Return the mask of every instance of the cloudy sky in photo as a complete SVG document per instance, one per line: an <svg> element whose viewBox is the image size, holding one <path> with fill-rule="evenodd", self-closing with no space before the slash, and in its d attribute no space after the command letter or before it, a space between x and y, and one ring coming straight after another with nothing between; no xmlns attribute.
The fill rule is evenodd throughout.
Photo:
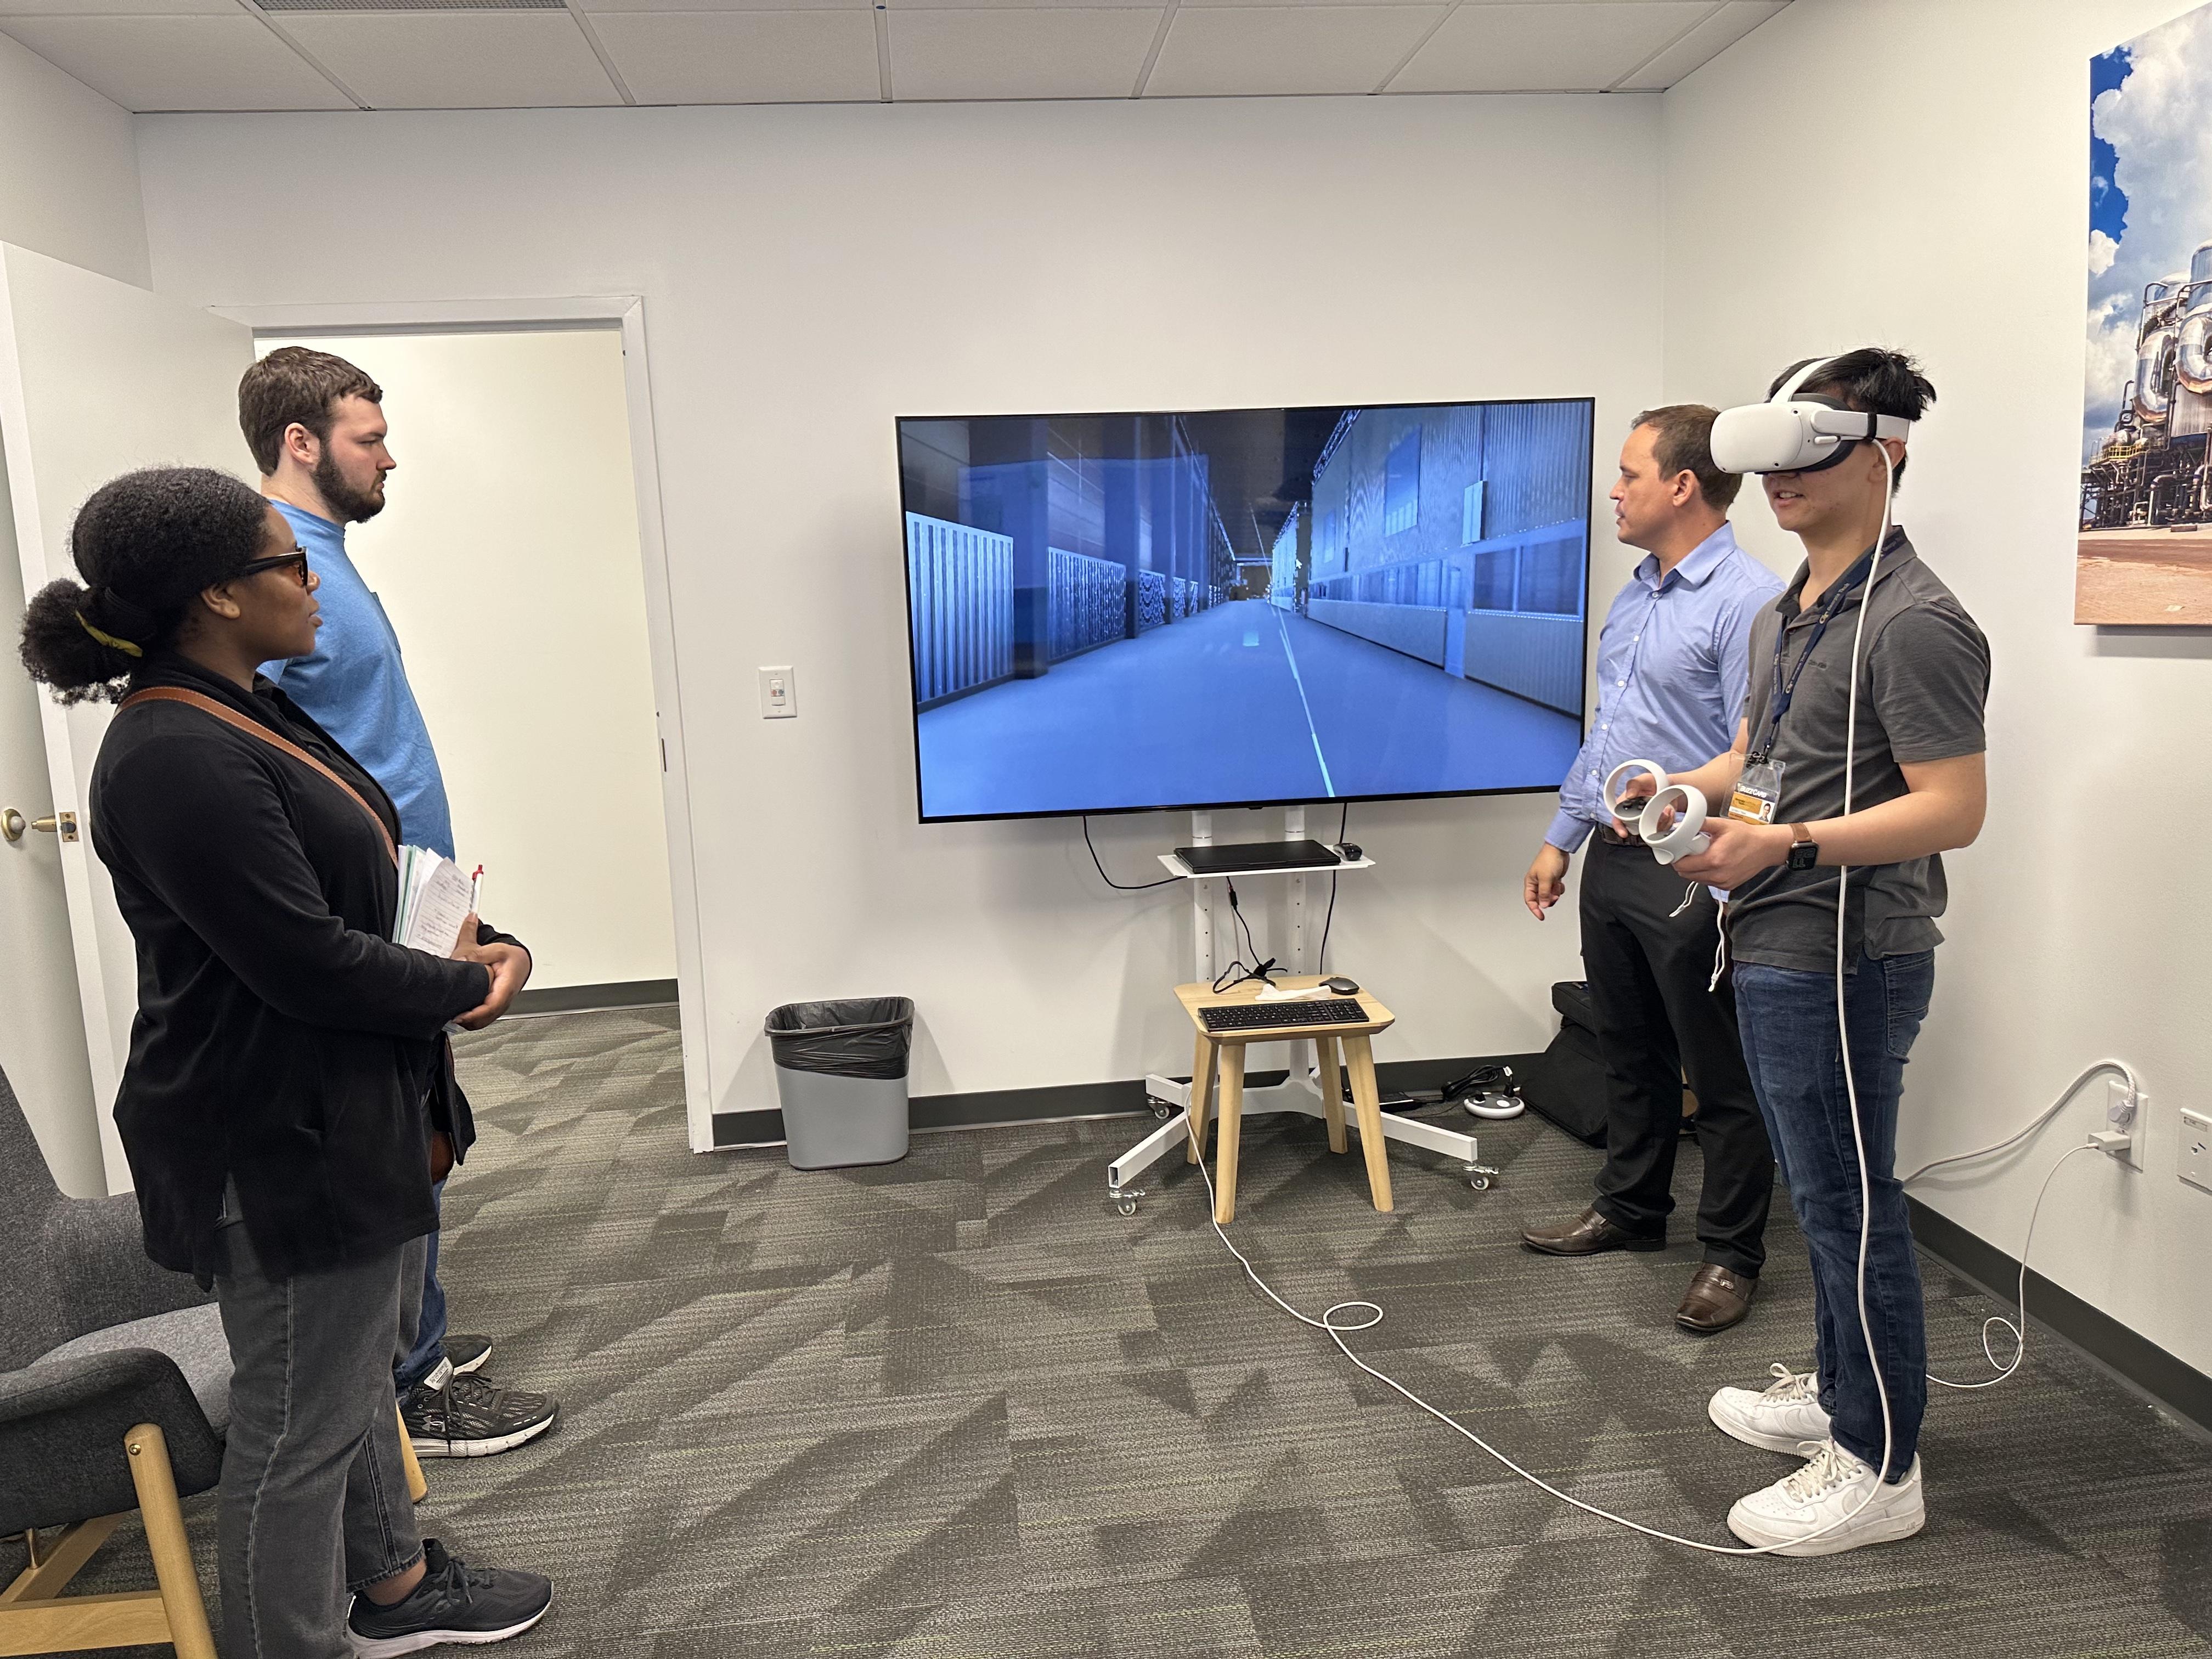
<svg viewBox="0 0 2212 1659"><path fill-rule="evenodd" d="M2145 284L2188 269L2194 250L2212 240L2212 6L2208 4L2093 60L2087 364L2084 429L2085 459L2110 434L2124 389L2135 373L2136 331Z"/></svg>

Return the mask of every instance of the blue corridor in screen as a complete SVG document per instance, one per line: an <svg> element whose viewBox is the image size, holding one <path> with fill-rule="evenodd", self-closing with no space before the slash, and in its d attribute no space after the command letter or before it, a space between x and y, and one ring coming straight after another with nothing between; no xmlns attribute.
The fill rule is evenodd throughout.
<svg viewBox="0 0 2212 1659"><path fill-rule="evenodd" d="M1172 416L988 417L900 423L922 812L928 817L1555 787L1580 742L1589 475L1590 405L1570 402L1218 412Z"/></svg>
<svg viewBox="0 0 2212 1659"><path fill-rule="evenodd" d="M1010 682L923 714L920 725L925 811L932 817L1002 812L1097 810L1168 803L1344 797L1434 790L1524 787L1532 777L1562 777L1581 742L1580 721L1263 602L1230 600L1178 625L1060 665L1041 681Z"/></svg>

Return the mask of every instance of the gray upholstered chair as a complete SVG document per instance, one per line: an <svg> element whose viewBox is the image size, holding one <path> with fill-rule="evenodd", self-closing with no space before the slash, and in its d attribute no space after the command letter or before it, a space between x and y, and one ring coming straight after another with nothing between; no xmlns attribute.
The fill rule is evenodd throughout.
<svg viewBox="0 0 2212 1659"><path fill-rule="evenodd" d="M0 1076L0 1535L25 1534L31 1563L0 1595L0 1653L27 1654L171 1642L182 1659L214 1659L215 1651L178 1502L216 1485L228 1412L229 1359L216 1309L190 1278L160 1268L146 1257L136 1203L131 1196L71 1200L56 1188L4 1073ZM60 1593L132 1508L142 1510L160 1589L132 1595L66 1596Z"/></svg>

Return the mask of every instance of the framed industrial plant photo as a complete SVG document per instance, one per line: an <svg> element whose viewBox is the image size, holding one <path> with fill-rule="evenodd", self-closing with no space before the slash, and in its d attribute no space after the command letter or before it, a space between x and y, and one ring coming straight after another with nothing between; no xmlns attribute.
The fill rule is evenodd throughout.
<svg viewBox="0 0 2212 1659"><path fill-rule="evenodd" d="M2203 145L2203 111L2212 105L2212 6L2203 7L2092 59L2087 344L2075 622L2097 625L2212 626L2212 150Z"/></svg>

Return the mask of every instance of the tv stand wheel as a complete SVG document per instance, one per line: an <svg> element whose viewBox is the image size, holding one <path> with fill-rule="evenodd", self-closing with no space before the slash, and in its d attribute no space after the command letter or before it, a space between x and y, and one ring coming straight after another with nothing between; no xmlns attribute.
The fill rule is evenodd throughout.
<svg viewBox="0 0 2212 1659"><path fill-rule="evenodd" d="M1463 1173L1471 1189L1478 1192L1488 1190L1500 1172L1495 1169L1478 1164L1470 1164L1463 1167Z"/></svg>
<svg viewBox="0 0 2212 1659"><path fill-rule="evenodd" d="M1123 1218L1133 1217L1137 1214L1139 1207L1138 1200L1133 1196L1116 1196L1115 1201L1115 1208Z"/></svg>
<svg viewBox="0 0 2212 1659"><path fill-rule="evenodd" d="M1152 1115L1156 1121L1165 1121L1176 1114L1178 1109L1170 1103L1153 1099L1149 1102Z"/></svg>

